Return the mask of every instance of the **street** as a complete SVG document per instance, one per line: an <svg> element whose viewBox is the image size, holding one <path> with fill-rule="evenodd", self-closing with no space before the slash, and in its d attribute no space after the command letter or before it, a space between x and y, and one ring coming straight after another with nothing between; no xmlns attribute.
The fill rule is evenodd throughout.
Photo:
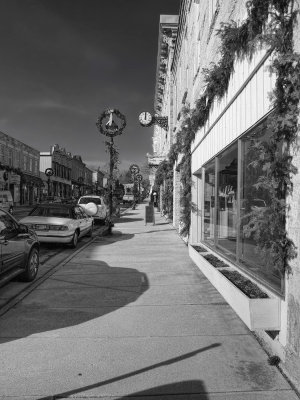
<svg viewBox="0 0 300 400"><path fill-rule="evenodd" d="M72 255L76 251L80 249L91 241L92 239L88 237L84 237L79 240L76 250L70 248L62 244L46 243L41 243L40 248L40 264L38 276L34 282L23 282L16 280L11 281L0 289L0 314L6 311L10 306L10 301L13 307L13 301L16 297L36 284L37 281L43 278L45 274ZM32 207L26 207L21 207L15 208L13 215L18 221L22 218L28 215ZM104 233L107 227L97 224L94 227L93 238ZM129 207L122 204L121 213Z"/></svg>

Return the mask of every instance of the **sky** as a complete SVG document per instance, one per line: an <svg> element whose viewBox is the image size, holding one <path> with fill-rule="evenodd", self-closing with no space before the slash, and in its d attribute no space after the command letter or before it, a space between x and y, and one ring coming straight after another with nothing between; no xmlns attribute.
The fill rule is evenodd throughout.
<svg viewBox="0 0 300 400"><path fill-rule="evenodd" d="M133 163L140 165L146 164L146 153L152 153L152 140L153 128L142 128L138 121L138 115L143 111L153 111L159 26L159 16L163 14L178 15L181 0L0 0L0 47L1 51L0 74L0 131L5 133L40 151L49 151L52 145L57 144L73 154L80 155L87 166L94 168L100 166L104 168L109 159L104 143L105 137L97 131L96 120L106 108L116 108L126 117L127 125L122 135L116 137L115 141L120 157L120 170L126 170Z"/></svg>

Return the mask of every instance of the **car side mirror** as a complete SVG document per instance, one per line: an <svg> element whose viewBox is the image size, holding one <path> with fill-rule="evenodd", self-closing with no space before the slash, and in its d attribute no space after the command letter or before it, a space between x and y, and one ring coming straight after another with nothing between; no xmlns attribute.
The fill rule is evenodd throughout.
<svg viewBox="0 0 300 400"><path fill-rule="evenodd" d="M27 231L29 231L27 226L24 224L20 224L18 230L18 234L25 234L29 232Z"/></svg>

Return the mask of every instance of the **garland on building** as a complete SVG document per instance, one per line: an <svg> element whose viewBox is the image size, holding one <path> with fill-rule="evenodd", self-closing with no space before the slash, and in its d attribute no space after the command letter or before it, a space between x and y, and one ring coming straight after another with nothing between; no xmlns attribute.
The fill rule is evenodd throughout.
<svg viewBox="0 0 300 400"><path fill-rule="evenodd" d="M173 218L173 163L168 160L164 160L158 167L155 176L154 189L159 193L162 187L162 208L163 213L169 217L169 218Z"/></svg>
<svg viewBox="0 0 300 400"><path fill-rule="evenodd" d="M272 133L269 142L262 142L254 139L252 146L257 155L257 161L251 164L253 168L258 168L263 171L257 182L256 188L269 191L271 200L266 210L262 212L253 212L248 222L244 227L244 235L253 235L259 249L266 255L268 260L282 273L289 270L289 261L296 256L295 246L292 241L287 235L285 224L287 209L285 198L293 192L292 176L296 173L296 169L292 162L291 154L297 138L299 110L298 106L300 95L300 55L293 50L293 29L296 21L297 13L293 8L294 0L252 0L247 2L248 18L240 26L235 22L226 23L222 24L218 34L221 38L220 61L212 65L210 69L203 69L206 88L203 94L197 101L193 110L186 114L179 132L176 147L171 148L169 159L174 161L181 152L182 158L180 163L181 181L183 188L181 221L183 225L182 233L188 234L190 226L190 216L192 207L191 198L191 158L190 147L195 137L195 133L206 124L214 100L222 98L227 92L230 78L234 70L234 62L238 59L251 58L258 47L267 46L272 54L271 71L276 74L276 81L275 88L272 94L272 101L274 109L267 122L267 129Z"/></svg>

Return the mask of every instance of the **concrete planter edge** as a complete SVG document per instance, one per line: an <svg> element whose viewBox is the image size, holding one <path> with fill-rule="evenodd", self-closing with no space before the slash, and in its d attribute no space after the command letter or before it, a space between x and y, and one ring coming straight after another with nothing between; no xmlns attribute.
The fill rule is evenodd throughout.
<svg viewBox="0 0 300 400"><path fill-rule="evenodd" d="M193 245L189 244L189 255L190 257L201 271L224 298L251 331L260 329L269 330L280 330L280 299L272 296L268 291L269 298L262 298L252 299L247 296L221 273L218 269L213 266L200 254L193 248Z"/></svg>

